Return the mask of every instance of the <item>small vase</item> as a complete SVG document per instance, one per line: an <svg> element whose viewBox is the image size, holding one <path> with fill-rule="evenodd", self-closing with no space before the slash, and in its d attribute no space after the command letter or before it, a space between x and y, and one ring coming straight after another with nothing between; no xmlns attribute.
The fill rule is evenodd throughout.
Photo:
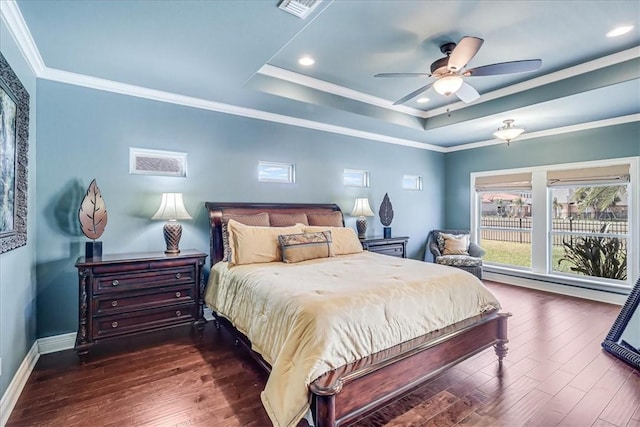
<svg viewBox="0 0 640 427"><path fill-rule="evenodd" d="M386 238L391 238L391 227L383 227L383 237Z"/></svg>

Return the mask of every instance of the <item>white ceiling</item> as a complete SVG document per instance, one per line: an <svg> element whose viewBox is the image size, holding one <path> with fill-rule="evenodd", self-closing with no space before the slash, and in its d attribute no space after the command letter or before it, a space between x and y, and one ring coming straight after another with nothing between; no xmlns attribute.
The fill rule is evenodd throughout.
<svg viewBox="0 0 640 427"><path fill-rule="evenodd" d="M387 1L325 0L304 20L277 9L278 0L244 1L95 1L23 0L1 2L3 24L8 26L39 77L219 111L360 136L369 139L445 151L493 143L492 132L508 117L527 130L522 138L558 128L577 125L592 126L594 122L638 121L640 110L640 1ZM426 72L432 62L443 56L438 47L445 42L457 42L464 36L482 37L486 42L467 67L524 59L542 59L543 67L536 72L502 76L466 78L482 95L470 105L428 90L429 103L411 102L395 108L391 103L434 79L424 78L374 78L377 72ZM619 25L635 25L632 31L618 38L605 38L607 32ZM297 64L299 56L312 55L317 62L309 68Z"/></svg>

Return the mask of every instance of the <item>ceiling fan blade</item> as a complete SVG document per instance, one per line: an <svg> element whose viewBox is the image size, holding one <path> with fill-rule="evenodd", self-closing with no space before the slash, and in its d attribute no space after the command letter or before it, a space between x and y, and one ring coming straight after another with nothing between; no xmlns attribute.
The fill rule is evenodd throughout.
<svg viewBox="0 0 640 427"><path fill-rule="evenodd" d="M373 76L375 77L429 77L432 75L429 73L379 73L375 75Z"/></svg>
<svg viewBox="0 0 640 427"><path fill-rule="evenodd" d="M474 101L479 98L479 94L475 88L468 84L465 81L457 92L455 92L456 96L461 100L466 103L470 103Z"/></svg>
<svg viewBox="0 0 640 427"><path fill-rule="evenodd" d="M393 105L397 105L402 104L411 99L415 97L429 89L433 84L433 82L432 82L412 92L404 97L393 103Z"/></svg>
<svg viewBox="0 0 640 427"><path fill-rule="evenodd" d="M458 71L465 67L477 53L484 41L483 39L474 37L464 37L456 46L451 53L448 62L447 68L451 71Z"/></svg>
<svg viewBox="0 0 640 427"><path fill-rule="evenodd" d="M541 59L534 59L532 60L524 60L499 63L478 67L468 70L463 74L466 76L487 76L507 74L536 71L541 67L542 63Z"/></svg>

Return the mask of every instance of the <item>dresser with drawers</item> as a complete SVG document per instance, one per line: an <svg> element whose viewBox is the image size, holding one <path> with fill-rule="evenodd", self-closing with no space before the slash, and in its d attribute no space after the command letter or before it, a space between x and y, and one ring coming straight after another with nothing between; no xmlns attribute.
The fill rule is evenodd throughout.
<svg viewBox="0 0 640 427"><path fill-rule="evenodd" d="M177 255L166 255L162 252L142 253L115 255L104 255L99 258L79 258L76 264L79 276L79 322L75 350L83 360L93 345L101 341L188 323L200 328L204 326L202 294L202 270L207 254L193 250L183 250Z"/></svg>

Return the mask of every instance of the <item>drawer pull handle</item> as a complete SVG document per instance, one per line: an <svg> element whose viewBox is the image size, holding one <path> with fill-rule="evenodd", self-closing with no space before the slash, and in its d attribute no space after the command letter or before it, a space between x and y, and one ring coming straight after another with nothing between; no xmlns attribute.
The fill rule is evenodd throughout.
<svg viewBox="0 0 640 427"><path fill-rule="evenodd" d="M175 279L180 279L181 277L181 273L176 273L175 277L177 278Z"/></svg>
<svg viewBox="0 0 640 427"><path fill-rule="evenodd" d="M113 280L111 284L113 285L111 286L115 286L114 287L119 285L119 281L117 280Z"/></svg>
<svg viewBox="0 0 640 427"><path fill-rule="evenodd" d="M177 298L181 297L181 292L176 292L175 295Z"/></svg>
<svg viewBox="0 0 640 427"><path fill-rule="evenodd" d="M111 328L117 328L118 326L118 322L112 322L111 326L113 327Z"/></svg>
<svg viewBox="0 0 640 427"><path fill-rule="evenodd" d="M176 316L179 316L177 317L181 316L181 311L177 310L179 311L176 311Z"/></svg>
<svg viewBox="0 0 640 427"><path fill-rule="evenodd" d="M111 304L112 307L116 307L118 304L118 302L116 301L112 301Z"/></svg>

